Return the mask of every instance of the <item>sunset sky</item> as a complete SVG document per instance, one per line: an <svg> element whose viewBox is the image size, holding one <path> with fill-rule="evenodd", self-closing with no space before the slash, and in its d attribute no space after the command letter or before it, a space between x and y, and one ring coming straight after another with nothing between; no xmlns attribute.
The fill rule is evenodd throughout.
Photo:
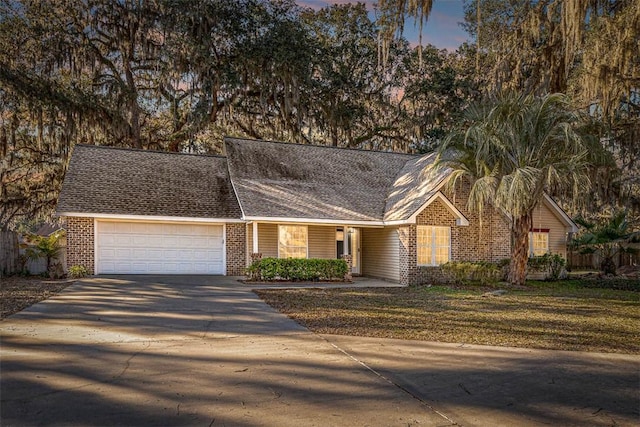
<svg viewBox="0 0 640 427"><path fill-rule="evenodd" d="M468 36L458 23L463 21L463 0L435 0L433 4L433 9L423 31L423 44L429 43L434 45L439 48L444 49L454 50L467 40ZM298 0L297 3L301 5L317 9L333 4L340 3L355 3L355 1L343 0ZM410 42L418 43L418 25L414 26L413 19L408 19L405 25L405 35ZM373 16L373 6L376 0L364 0L363 3L367 4L367 8L371 11L371 16Z"/></svg>

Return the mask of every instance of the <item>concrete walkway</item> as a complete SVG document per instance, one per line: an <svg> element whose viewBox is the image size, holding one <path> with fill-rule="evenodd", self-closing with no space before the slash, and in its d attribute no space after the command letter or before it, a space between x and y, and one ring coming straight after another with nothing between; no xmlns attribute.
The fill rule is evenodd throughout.
<svg viewBox="0 0 640 427"><path fill-rule="evenodd" d="M174 277L132 276L86 279L71 286L61 294L0 322L1 346L0 424L4 426L45 425L103 426L108 425L147 426L189 425L202 426L359 426L455 425L634 425L638 420L639 359L634 356L553 352L315 335L261 302L246 285L224 277Z"/></svg>

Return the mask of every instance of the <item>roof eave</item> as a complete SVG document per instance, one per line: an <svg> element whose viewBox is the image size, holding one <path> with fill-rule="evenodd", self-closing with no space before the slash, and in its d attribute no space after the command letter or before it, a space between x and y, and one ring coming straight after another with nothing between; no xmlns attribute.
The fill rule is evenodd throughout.
<svg viewBox="0 0 640 427"><path fill-rule="evenodd" d="M240 218L221 218L199 217L160 216L146 215L113 214L82 212L56 212L55 216L60 217L83 217L108 220L135 221L169 222L180 222L203 223L245 223L246 221Z"/></svg>
<svg viewBox="0 0 640 427"><path fill-rule="evenodd" d="M312 218L290 217L280 217L258 216L244 216L243 219L249 222L260 222L283 223L315 224L322 225L334 225L357 226L380 227L386 225L384 221L376 220L356 220L344 219L322 218Z"/></svg>

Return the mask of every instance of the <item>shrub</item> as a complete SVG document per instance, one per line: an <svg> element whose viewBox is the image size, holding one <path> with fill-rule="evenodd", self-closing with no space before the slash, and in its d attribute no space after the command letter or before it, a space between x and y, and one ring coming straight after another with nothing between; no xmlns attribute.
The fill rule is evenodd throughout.
<svg viewBox="0 0 640 427"><path fill-rule="evenodd" d="M343 259L312 259L290 258L285 259L271 258L263 258L251 264L246 270L250 280L268 281L279 280L296 281L343 280L348 270L348 264Z"/></svg>
<svg viewBox="0 0 640 427"><path fill-rule="evenodd" d="M88 275L88 271L84 266L80 265L74 265L69 268L68 273L70 277L76 279L85 277Z"/></svg>
<svg viewBox="0 0 640 427"><path fill-rule="evenodd" d="M465 284L469 282L479 282L483 285L495 283L502 277L502 269L497 264L483 261L474 262L464 261L459 262L449 262L441 266L443 273L451 280L459 284Z"/></svg>
<svg viewBox="0 0 640 427"><path fill-rule="evenodd" d="M533 271L546 273L546 280L554 281L560 279L565 271L566 260L558 254L547 253L541 256L535 257L530 257L528 260L528 268Z"/></svg>

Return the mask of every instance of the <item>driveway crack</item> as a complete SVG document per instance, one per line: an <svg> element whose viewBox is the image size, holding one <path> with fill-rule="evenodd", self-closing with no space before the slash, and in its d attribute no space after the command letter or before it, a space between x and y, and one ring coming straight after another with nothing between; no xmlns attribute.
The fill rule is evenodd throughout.
<svg viewBox="0 0 640 427"><path fill-rule="evenodd" d="M324 337L321 337L329 344L352 360L359 364L372 373L388 383L396 387L421 403L421 404L440 416L453 425L460 425L445 414L437 410L426 402L425 400L400 384L389 378L376 370L364 362Z"/></svg>
<svg viewBox="0 0 640 427"><path fill-rule="evenodd" d="M144 347L140 350L131 355L125 362L125 365L122 371L117 375L112 378L112 381L115 380L119 379L122 375L124 375L129 368L130 366L131 361L136 357L145 351L150 347L150 341L145 341L144 343Z"/></svg>

